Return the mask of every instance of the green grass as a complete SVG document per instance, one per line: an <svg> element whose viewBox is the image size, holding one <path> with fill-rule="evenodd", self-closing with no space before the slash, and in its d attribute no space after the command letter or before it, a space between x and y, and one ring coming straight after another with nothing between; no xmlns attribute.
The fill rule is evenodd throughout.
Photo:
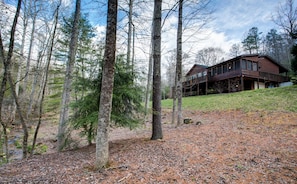
<svg viewBox="0 0 297 184"><path fill-rule="evenodd" d="M183 109L194 110L206 111L223 110L232 110L255 111L276 111L297 112L297 85L293 86L268 89L262 89L246 91L234 93L225 94L205 95L201 96L185 97L183 99ZM162 100L162 108L172 108L172 99Z"/></svg>

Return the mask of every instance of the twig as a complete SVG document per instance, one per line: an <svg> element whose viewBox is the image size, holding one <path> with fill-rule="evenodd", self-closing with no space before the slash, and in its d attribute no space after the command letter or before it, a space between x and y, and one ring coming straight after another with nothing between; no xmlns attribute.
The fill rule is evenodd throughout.
<svg viewBox="0 0 297 184"><path fill-rule="evenodd" d="M129 178L132 174L130 172L128 175L124 177L119 180L118 179L118 183L122 182L124 180Z"/></svg>

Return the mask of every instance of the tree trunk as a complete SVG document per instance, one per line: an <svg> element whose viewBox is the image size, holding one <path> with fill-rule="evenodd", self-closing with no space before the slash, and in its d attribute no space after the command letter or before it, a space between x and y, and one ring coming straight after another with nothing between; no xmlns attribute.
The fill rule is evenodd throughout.
<svg viewBox="0 0 297 184"><path fill-rule="evenodd" d="M18 70L16 84L16 93L18 97L19 95L19 91L21 78L22 68L22 63L24 59L24 51L26 36L27 29L28 23L28 15L26 4L27 4L25 0L23 3L24 4L23 17L22 16L23 24L23 28L22 37L21 46L20 57L18 65ZM15 118L16 110L16 105L14 102L11 115L14 121Z"/></svg>
<svg viewBox="0 0 297 184"><path fill-rule="evenodd" d="M128 20L128 38L127 53L127 65L130 69L131 59L131 48L132 32L132 28L133 22L132 22L133 6L133 1L135 0L129 0L129 5Z"/></svg>
<svg viewBox="0 0 297 184"><path fill-rule="evenodd" d="M178 100L178 111L177 126L180 126L182 122L182 71L181 73L182 69L182 22L183 14L182 16L183 4L183 0L179 0L179 16L178 21L177 40L177 48L176 67L176 97Z"/></svg>
<svg viewBox="0 0 297 184"><path fill-rule="evenodd" d="M10 72L12 55L13 55L14 44L14 40L16 29L17 22L19 15L22 2L22 0L18 0L18 2L14 19L12 27L10 33L11 33L9 45L9 48L6 59L4 56L3 41L2 42L1 32L0 34L0 38L1 60L3 61L5 70L7 73L4 75L8 78L4 80L6 80L9 82L11 90L11 92L14 98L17 110L22 126L24 135L23 136L23 158L26 158L27 156L27 150L28 136L28 132L26 124L21 111L20 106L18 102L18 98L16 94L15 88ZM3 99L2 97L0 104L2 105L3 101Z"/></svg>
<svg viewBox="0 0 297 184"><path fill-rule="evenodd" d="M8 138L6 128L7 126L5 122L3 122L2 117L2 108L3 104L4 94L6 90L7 78L7 71L5 68L4 71L1 85L0 92L0 121L3 128L4 136L4 140L6 156L6 161L8 162L9 157L8 148ZM3 44L2 40L1 31L0 33L0 59L1 63L5 64L5 60Z"/></svg>
<svg viewBox="0 0 297 184"><path fill-rule="evenodd" d="M30 113L31 115L32 108L34 101L35 97L34 99L35 90L37 83L38 78L40 74L39 71L40 73L40 63L42 59L41 52L39 52L39 53L36 65L36 70L34 76L34 80L32 84L31 94L30 95L29 99L29 103L26 115L26 119L28 120L29 118Z"/></svg>
<svg viewBox="0 0 297 184"><path fill-rule="evenodd" d="M24 85L25 94L28 94L26 93L27 89L28 81L30 68L31 66L31 57L32 51L34 40L35 25L36 23L37 12L34 12L32 23L32 28L30 38L31 36L30 40L29 49L27 59L26 71ZM31 11L33 8L31 7L30 7ZM33 7L35 8L37 7Z"/></svg>
<svg viewBox="0 0 297 184"><path fill-rule="evenodd" d="M75 61L75 57L77 49L78 35L79 28L80 12L81 0L76 0L76 6L73 25L69 47L68 61L66 69L65 82L64 80L63 92L60 115L58 133L58 151L61 151L65 145L66 137L66 132L68 123L69 115L69 106L71 95L72 73Z"/></svg>
<svg viewBox="0 0 297 184"><path fill-rule="evenodd" d="M19 103L18 98L15 91L15 86L11 75L10 68L8 70L8 81L10 85L12 95L13 95L15 101L16 107L19 117L22 127L24 133L23 138L23 143L22 147L23 151L23 158L27 158L27 154L28 138L28 131L26 123Z"/></svg>
<svg viewBox="0 0 297 184"><path fill-rule="evenodd" d="M152 31L151 38L151 45L149 59L149 65L147 79L146 93L145 96L145 115L147 115L148 111L149 103L150 95L151 83L152 75L153 59L152 52L153 54L152 45L153 37L153 33Z"/></svg>
<svg viewBox="0 0 297 184"><path fill-rule="evenodd" d="M108 12L107 17L106 38L104 58L102 77L102 81L100 98L99 107L98 124L96 140L96 161L95 166L97 169L105 167L108 162L109 156L109 145L108 140L109 126L112 107L112 97L114 81L114 69L115 61L116 41L117 19L118 0L108 0Z"/></svg>
<svg viewBox="0 0 297 184"><path fill-rule="evenodd" d="M175 79L174 88L172 92L173 103L172 106L173 104L172 109L172 118L171 121L172 119L172 124L175 124L176 108L176 91L177 81L177 77L175 74Z"/></svg>
<svg viewBox="0 0 297 184"><path fill-rule="evenodd" d="M41 123L43 111L43 104L48 78L50 63L53 50L55 37L57 28L58 21L59 15L59 9L61 4L61 0L57 6L55 13L55 21L53 33L50 42L50 46L47 59L47 63L45 73L45 77L44 84L42 88L41 101L40 99L39 110L39 116L38 123L35 130L33 141L32 145L31 156L33 155L36 143L36 141L38 133Z"/></svg>
<svg viewBox="0 0 297 184"><path fill-rule="evenodd" d="M155 0L154 7L153 29L153 45L152 43L153 49L153 81L153 89L152 120L153 120L152 125L152 135L151 139L154 140L163 138L162 130L161 117L161 16L162 4L162 0Z"/></svg>

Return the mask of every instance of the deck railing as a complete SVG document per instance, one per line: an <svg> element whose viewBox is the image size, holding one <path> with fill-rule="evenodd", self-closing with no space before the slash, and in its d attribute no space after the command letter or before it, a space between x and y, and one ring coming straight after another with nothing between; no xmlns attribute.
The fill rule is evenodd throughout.
<svg viewBox="0 0 297 184"><path fill-rule="evenodd" d="M259 72L260 78L264 80L265 81L271 81L282 82L289 81L289 78L286 76L285 76L274 74L269 73L265 72Z"/></svg>
<svg viewBox="0 0 297 184"><path fill-rule="evenodd" d="M215 81L224 80L230 78L243 76L246 77L257 78L261 79L265 81L269 81L280 82L288 81L290 79L286 76L283 76L281 75L264 72L257 71L243 70L234 70L232 71L231 71L212 76L203 76L198 78L187 80L183 82L183 86L192 86L196 84L201 83L208 81L210 82Z"/></svg>

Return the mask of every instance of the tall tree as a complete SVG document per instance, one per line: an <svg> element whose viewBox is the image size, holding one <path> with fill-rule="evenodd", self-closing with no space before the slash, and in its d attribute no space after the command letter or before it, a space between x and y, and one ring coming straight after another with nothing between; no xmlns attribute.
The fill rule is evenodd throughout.
<svg viewBox="0 0 297 184"><path fill-rule="evenodd" d="M178 101L178 111L177 126L180 126L182 122L182 29L183 23L182 25L183 13L183 0L179 0L179 10L178 21L177 40L177 48L176 63L176 67L175 86L175 93L176 93L175 97L177 97ZM174 106L176 105L174 104L173 104Z"/></svg>
<svg viewBox="0 0 297 184"><path fill-rule="evenodd" d="M297 36L297 7L295 6L294 5L294 0L286 0L286 2L282 5L279 6L276 17L274 17L274 22L279 26L291 37L290 44L292 48L292 53L293 57L291 60L291 68L293 72L296 76L297 74L297 46L296 42Z"/></svg>
<svg viewBox="0 0 297 184"><path fill-rule="evenodd" d="M221 48L215 47L209 47L198 51L198 53L196 55L196 63L204 65L209 66L213 65L222 61L223 59L222 54L223 56L224 52Z"/></svg>
<svg viewBox="0 0 297 184"><path fill-rule="evenodd" d="M4 76L2 80L1 88L0 93L1 91L0 98L0 106L4 105L3 104L3 99L5 91L5 87L8 80L10 86L11 92L14 98L16 106L17 111L19 116L23 131L23 143L22 147L23 151L23 158L26 158L27 156L28 133L27 127L18 99L15 89L15 84L12 78L11 73L12 55L13 57L14 43L15 39L16 27L21 8L22 0L18 0L18 2L15 15L11 29L10 34L10 38L8 51L6 57L5 57L2 37L1 34L1 30L0 33L0 60L3 62L4 66Z"/></svg>
<svg viewBox="0 0 297 184"><path fill-rule="evenodd" d="M151 139L154 140L163 138L162 128L161 117L161 18L162 4L162 0L155 0L154 3L153 25L153 41L152 45L153 55L153 93L152 100L153 98L152 107L152 135Z"/></svg>
<svg viewBox="0 0 297 184"><path fill-rule="evenodd" d="M72 73L75 61L75 59L77 48L78 37L80 14L81 0L76 0L76 5L75 9L73 25L70 42L69 47L68 61L67 62L65 79L63 89L63 93L62 98L60 115L58 133L58 151L62 150L65 144L66 138L66 132L69 116L69 106L71 95Z"/></svg>
<svg viewBox="0 0 297 184"><path fill-rule="evenodd" d="M114 79L115 54L116 50L116 40L117 22L117 18L118 0L108 0L107 26L106 27L106 38L104 58L102 78L100 100L99 105L98 124L96 140L96 158L95 167L99 169L100 168L105 167L108 162L109 156L109 147L108 138L110 119L112 104L112 98Z"/></svg>
<svg viewBox="0 0 297 184"><path fill-rule="evenodd" d="M249 52L249 54L255 53L259 53L260 43L261 40L260 35L263 32L259 32L257 27L252 27L248 32L246 38L242 41L243 47L243 48Z"/></svg>
<svg viewBox="0 0 297 184"><path fill-rule="evenodd" d="M38 123L36 127L33 139L31 154L31 156L33 155L36 143L38 132L40 127L43 114L43 103L44 101L46 88L48 80L48 77L50 65L52 55L54 44L56 33L58 23L59 13L59 9L61 4L61 0L59 1L54 14L55 19L54 20L54 26L52 36L49 37L49 43L50 41L49 47L49 51L48 51L46 67L45 72L45 77L44 84L42 88L42 92L41 97L39 104L39 112Z"/></svg>
<svg viewBox="0 0 297 184"><path fill-rule="evenodd" d="M23 25L22 23L23 28L22 32L22 36L20 52L20 58L18 62L17 76L16 83L16 95L19 96L19 92L22 70L22 63L24 59L25 61L24 49L25 51L25 43L27 36L27 31L29 19L29 4L31 3L27 3L27 0L25 0L21 3L23 3L23 8L22 13L23 11L22 21ZM12 114L13 120L15 117L16 109L16 105L15 102L13 105ZM27 77L27 74L24 76Z"/></svg>
<svg viewBox="0 0 297 184"><path fill-rule="evenodd" d="M236 57L240 55L240 44L233 44L230 49L229 51L229 55L232 57Z"/></svg>
<svg viewBox="0 0 297 184"><path fill-rule="evenodd" d="M286 0L284 4L279 6L277 12L276 16L273 17L274 22L284 30L292 37L297 37L296 35L297 25L297 7L295 6L294 5L294 0Z"/></svg>
<svg viewBox="0 0 297 184"><path fill-rule="evenodd" d="M133 1L135 0L129 0L128 6L129 4L128 19L128 39L127 54L127 65L129 66L131 63L131 54L132 32L133 20L132 22L133 6Z"/></svg>
<svg viewBox="0 0 297 184"><path fill-rule="evenodd" d="M145 95L145 115L147 115L149 105L149 101L151 92L151 86L152 72L153 68L152 70L153 64L152 49L152 45L150 46L149 61L149 62L147 78L146 90ZM153 40L153 36L151 33L151 40ZM150 42L152 43L152 41Z"/></svg>
<svg viewBox="0 0 297 184"><path fill-rule="evenodd" d="M270 55L271 56L277 60L277 61L281 61L282 57L281 53L283 49L283 41L282 36L277 33L277 30L273 29L271 29L267 34L264 41L265 41L265 50L266 54Z"/></svg>

